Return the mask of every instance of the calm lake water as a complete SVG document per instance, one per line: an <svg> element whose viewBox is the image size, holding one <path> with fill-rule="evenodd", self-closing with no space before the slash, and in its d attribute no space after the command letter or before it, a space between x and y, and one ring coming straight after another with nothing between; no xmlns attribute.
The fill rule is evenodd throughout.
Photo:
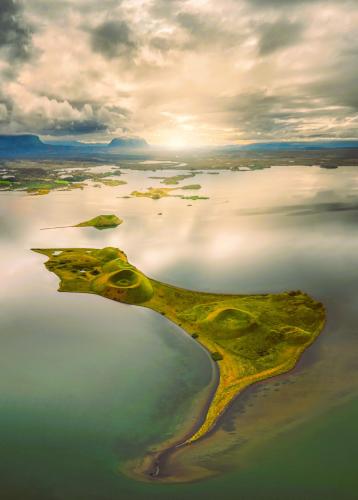
<svg viewBox="0 0 358 500"><path fill-rule="evenodd" d="M123 171L129 185L51 193L47 196L29 196L23 193L0 193L0 269L2 280L0 292L0 452L1 498L18 500L211 499L357 499L358 478L355 470L358 445L358 322L358 169L342 167L334 170L289 166L250 172L222 172L218 175L201 174L181 184L199 183L210 200L192 201L169 197L160 200L120 198L132 191L160 185L148 172ZM211 291L250 293L303 289L325 304L328 312L327 328L303 357L293 372L259 384L239 397L213 436L172 458L177 470L202 480L189 483L167 485L134 481L122 472L121 466L183 430L197 415L195 405L211 381L211 365L205 352L180 329L152 311L121 304L90 295L57 293L58 279L44 268L44 257L29 250L34 247L100 247L117 246L126 252L130 261L151 277L183 287ZM101 213L116 213L126 222L114 230L98 231L92 228L74 228L40 231L45 227L70 225L82 221Z"/></svg>

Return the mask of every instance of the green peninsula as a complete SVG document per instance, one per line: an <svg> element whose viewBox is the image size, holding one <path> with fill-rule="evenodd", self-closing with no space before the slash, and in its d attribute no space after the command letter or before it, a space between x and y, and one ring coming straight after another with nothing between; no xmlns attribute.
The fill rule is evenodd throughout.
<svg viewBox="0 0 358 500"><path fill-rule="evenodd" d="M46 255L49 259L45 264L48 270L56 274L60 279L59 292L80 292L97 294L115 301L147 307L165 316L184 330L205 348L219 367L219 381L204 421L185 442L194 442L211 430L230 403L244 388L260 380L280 374L293 368L302 353L322 331L325 321L325 310L323 305L301 291L292 291L275 294L239 295L198 292L177 287L149 278L128 262L126 255L119 249L110 246L102 249L79 248L51 249L33 249L39 253Z"/></svg>

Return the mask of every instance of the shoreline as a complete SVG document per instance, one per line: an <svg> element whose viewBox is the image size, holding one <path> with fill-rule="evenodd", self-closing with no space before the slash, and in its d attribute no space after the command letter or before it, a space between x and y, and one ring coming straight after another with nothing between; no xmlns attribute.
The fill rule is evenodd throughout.
<svg viewBox="0 0 358 500"><path fill-rule="evenodd" d="M223 419L227 413L242 395L259 384L280 376L288 374L296 369L299 364L302 360L302 356L314 343L315 337L311 343L304 348L292 366L285 369L278 369L278 372L264 377L258 377L245 385L230 402L224 409L210 429L202 436L192 442L189 441L201 427L205 421L208 410L216 393L220 380L220 369L217 362L212 362L214 366L213 375L214 384L204 405L200 412L199 417L188 432L181 438L169 446L158 452L149 452L143 459L142 464L147 464L143 467L139 466L136 473L133 474L135 478L144 481L173 482L185 482L187 481L170 480L175 474L167 474L162 472L166 465L169 458L178 450L194 444L198 441L202 441L212 436L221 424ZM324 331L326 324L325 319L320 326L318 335ZM212 360L208 350L201 342L200 346L208 353L210 360ZM145 460L150 458L149 466Z"/></svg>
<svg viewBox="0 0 358 500"><path fill-rule="evenodd" d="M211 382L212 386L204 405L201 409L198 417L189 430L178 440L164 449L158 452L151 462L150 466L145 469L143 474L152 479L160 479L167 476L160 474L163 467L170 456L178 449L193 444L187 441L200 429L206 418L208 410L216 393L220 380L220 369L217 363L212 360L209 351L201 344L201 346L207 353L213 369L212 378Z"/></svg>

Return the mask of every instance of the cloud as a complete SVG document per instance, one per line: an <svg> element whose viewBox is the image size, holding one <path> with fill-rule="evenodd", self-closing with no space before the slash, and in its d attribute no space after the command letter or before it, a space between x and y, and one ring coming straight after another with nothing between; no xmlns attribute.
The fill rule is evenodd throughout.
<svg viewBox="0 0 358 500"><path fill-rule="evenodd" d="M186 4L187 0L152 0L150 4L150 11L153 16L160 18L165 18L167 19L176 15Z"/></svg>
<svg viewBox="0 0 358 500"><path fill-rule="evenodd" d="M285 19L281 19L274 22L262 24L259 29L260 35L258 50L260 55L265 56L277 51L295 44L301 38L304 28L303 24L299 22L292 22Z"/></svg>
<svg viewBox="0 0 358 500"><path fill-rule="evenodd" d="M281 8L285 8L289 9L296 5L306 4L321 3L323 2L328 3L335 0L246 0L255 6L266 8L272 8L270 7Z"/></svg>
<svg viewBox="0 0 358 500"><path fill-rule="evenodd" d="M0 4L0 48L7 58L14 62L27 60L30 56L31 52L31 41L32 29L25 21L23 17L23 7L18 1L12 0L2 0Z"/></svg>
<svg viewBox="0 0 358 500"><path fill-rule="evenodd" d="M0 103L0 123L4 123L3 122L7 123L8 119L8 110L5 104L4 103Z"/></svg>
<svg viewBox="0 0 358 500"><path fill-rule="evenodd" d="M145 137L149 142L162 143L178 138L180 143L207 144L254 140L350 137L357 137L358 103L356 90L358 45L356 38L358 7L356 0L184 0L66 0L60 2L3 0L0 4L0 127L2 132L31 132L49 135L66 135L105 140L124 131Z"/></svg>
<svg viewBox="0 0 358 500"><path fill-rule="evenodd" d="M129 56L133 54L137 47L133 32L127 23L121 20L105 21L98 26L91 32L91 43L93 50L110 59L120 56Z"/></svg>
<svg viewBox="0 0 358 500"><path fill-rule="evenodd" d="M117 106L108 107L104 104L98 103L73 102L52 97L35 95L20 85L14 83L9 90L9 94L12 100L11 117L11 132L19 132L23 131L55 136L86 135L112 132L125 127L125 123L128 117L128 110Z"/></svg>
<svg viewBox="0 0 358 500"><path fill-rule="evenodd" d="M183 11L177 14L175 20L182 29L184 29L189 39L183 44L183 48L188 49L200 46L207 50L210 46L219 45L229 47L238 43L241 38L239 34L232 32L228 26L227 26L214 16L210 16L206 13L201 14Z"/></svg>

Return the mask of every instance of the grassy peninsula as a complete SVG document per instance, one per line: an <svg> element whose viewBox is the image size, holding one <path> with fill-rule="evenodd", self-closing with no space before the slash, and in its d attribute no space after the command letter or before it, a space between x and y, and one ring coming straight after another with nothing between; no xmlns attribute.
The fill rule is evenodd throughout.
<svg viewBox="0 0 358 500"><path fill-rule="evenodd" d="M203 423L185 443L191 443L201 438L214 427L219 418L238 393L254 382L283 373L293 368L304 349L311 344L322 330L325 322L325 310L323 305L301 291L290 291L277 294L242 295L215 294L183 289L149 278L128 262L126 255L119 249L111 247L100 249L79 248L53 249L33 249L49 258L45 267L60 278L59 291L93 293L120 302L148 307L165 316L184 330L207 349L214 361L218 363L220 375L219 382Z"/></svg>

